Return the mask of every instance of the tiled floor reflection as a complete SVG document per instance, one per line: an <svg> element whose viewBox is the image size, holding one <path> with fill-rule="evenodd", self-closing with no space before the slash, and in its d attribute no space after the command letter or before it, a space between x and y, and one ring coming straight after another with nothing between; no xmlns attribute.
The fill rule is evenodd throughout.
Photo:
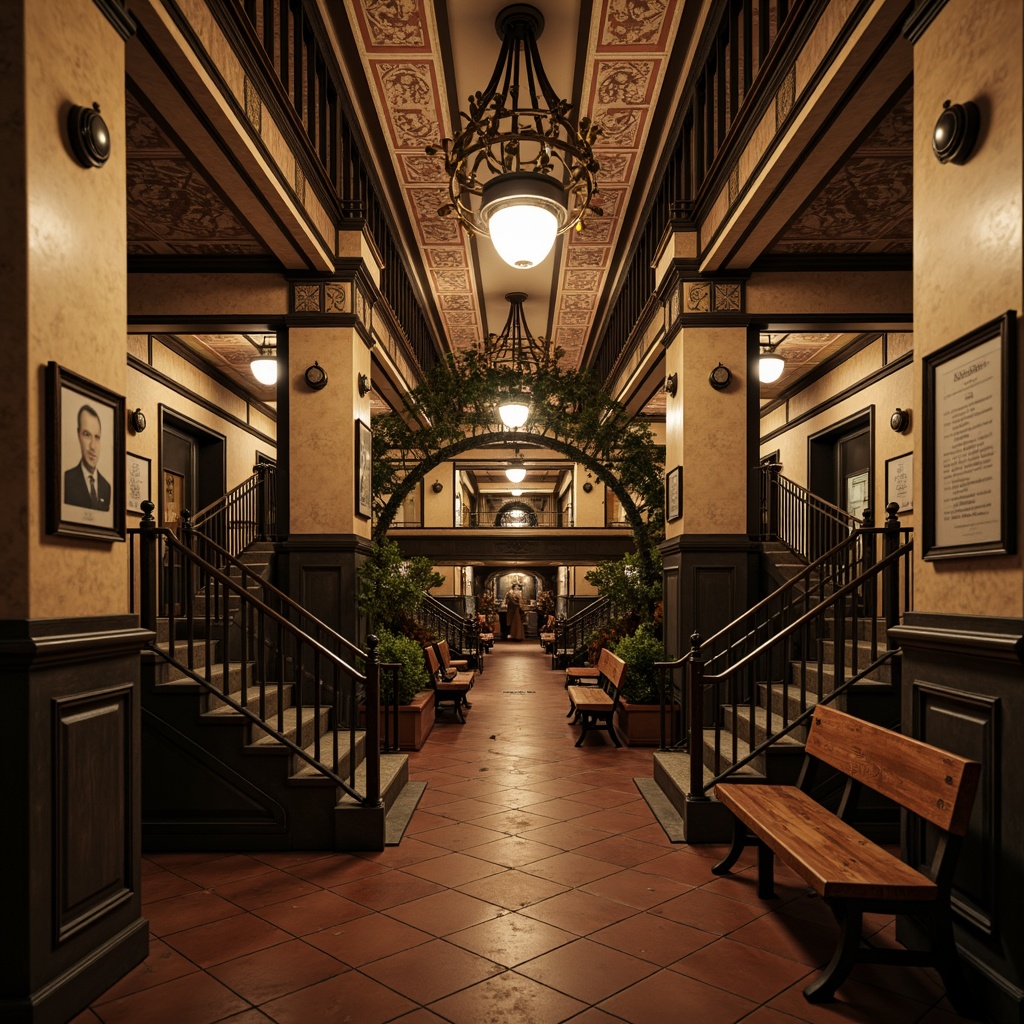
<svg viewBox="0 0 1024 1024"><path fill-rule="evenodd" d="M155 854L145 858L143 896L152 934L149 959L76 1018L76 1024L261 1024L381 1024L390 1020L411 1024L530 1024L693 1021L701 1024L843 1022L950 1024L963 1019L951 1012L934 971L859 967L831 1005L812 1007L800 991L831 953L834 928L826 909L780 867L780 901L758 901L749 867L735 879L715 879L708 870L721 850L670 844L631 780L651 774L651 749L614 748L601 732L577 750L560 675L535 643L497 644L475 689L465 725L439 719L423 751L411 755L411 776L428 784L401 844L379 853ZM891 919L872 918L877 942L895 942Z"/></svg>

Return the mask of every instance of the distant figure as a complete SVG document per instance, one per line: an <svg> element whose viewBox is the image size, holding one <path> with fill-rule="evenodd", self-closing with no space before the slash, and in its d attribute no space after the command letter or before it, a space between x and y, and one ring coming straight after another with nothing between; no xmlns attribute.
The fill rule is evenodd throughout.
<svg viewBox="0 0 1024 1024"><path fill-rule="evenodd" d="M111 508L111 485L99 472L97 466L100 452L101 426L99 416L91 406L83 405L77 414L77 434L81 451L80 462L64 473L64 502L71 505L107 511Z"/></svg>
<svg viewBox="0 0 1024 1024"><path fill-rule="evenodd" d="M525 635L522 608L522 596L518 585L513 585L506 594L505 603L507 619L507 638L517 642L525 639Z"/></svg>

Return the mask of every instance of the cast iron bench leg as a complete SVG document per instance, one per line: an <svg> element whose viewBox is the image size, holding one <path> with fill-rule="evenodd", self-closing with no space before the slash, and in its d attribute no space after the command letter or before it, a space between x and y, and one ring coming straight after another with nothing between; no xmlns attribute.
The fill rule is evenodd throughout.
<svg viewBox="0 0 1024 1024"><path fill-rule="evenodd" d="M861 942L862 922L862 912L859 906L854 906L849 900L833 901L830 905L840 927L840 936L832 958L828 966L816 980L804 988L803 992L806 999L813 1004L832 1001L836 990L849 974L857 960L857 953Z"/></svg>

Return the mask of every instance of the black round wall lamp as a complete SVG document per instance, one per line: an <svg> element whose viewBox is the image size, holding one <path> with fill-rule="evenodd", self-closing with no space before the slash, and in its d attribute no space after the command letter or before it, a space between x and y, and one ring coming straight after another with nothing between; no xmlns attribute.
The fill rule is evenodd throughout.
<svg viewBox="0 0 1024 1024"><path fill-rule="evenodd" d="M111 141L108 128L100 113L99 103L93 103L92 107L72 106L68 115L68 129L69 139L74 156L83 167L102 167L110 157Z"/></svg>
<svg viewBox="0 0 1024 1024"><path fill-rule="evenodd" d="M953 104L947 99L943 105L943 110L936 122L933 130L932 147L936 157L942 163L964 164L969 158L977 140L980 123L980 113L977 105L969 101L962 104Z"/></svg>
<svg viewBox="0 0 1024 1024"><path fill-rule="evenodd" d="M672 373L666 377L663 391L673 398L676 394L678 385L678 377L676 373Z"/></svg>
<svg viewBox="0 0 1024 1024"><path fill-rule="evenodd" d="M900 433L904 433L909 428L910 422L910 412L897 407L890 417L890 426L893 431Z"/></svg>
<svg viewBox="0 0 1024 1024"><path fill-rule="evenodd" d="M434 481L431 488L434 493L441 493L443 490L443 486L442 482L438 480L439 481Z"/></svg>
<svg viewBox="0 0 1024 1024"><path fill-rule="evenodd" d="M728 386L732 379L731 371L719 361L718 366L713 369L709 375L709 383L712 388L716 390L723 390Z"/></svg>
<svg viewBox="0 0 1024 1024"><path fill-rule="evenodd" d="M136 434L144 431L147 424L146 417L141 408L138 408L128 413L128 426L131 433Z"/></svg>
<svg viewBox="0 0 1024 1024"><path fill-rule="evenodd" d="M315 361L313 365L307 368L304 374L305 381L308 387L317 392L327 386L328 380L327 374L319 365L318 361Z"/></svg>
<svg viewBox="0 0 1024 1024"><path fill-rule="evenodd" d="M373 389L368 375L363 373L358 374L357 382L358 392L360 397L364 397Z"/></svg>
<svg viewBox="0 0 1024 1024"><path fill-rule="evenodd" d="M593 491L593 484L589 481L585 481L582 486L583 491L588 494Z"/></svg>

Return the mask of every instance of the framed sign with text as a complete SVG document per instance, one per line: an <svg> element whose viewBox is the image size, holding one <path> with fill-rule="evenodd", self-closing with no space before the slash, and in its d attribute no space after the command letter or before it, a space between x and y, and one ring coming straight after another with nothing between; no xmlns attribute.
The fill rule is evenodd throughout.
<svg viewBox="0 0 1024 1024"><path fill-rule="evenodd" d="M1016 312L1010 311L923 358L924 435L923 440L923 556L926 560L1014 553L1016 548L1015 506L1017 453L1016 410L1010 394L1015 382Z"/></svg>

